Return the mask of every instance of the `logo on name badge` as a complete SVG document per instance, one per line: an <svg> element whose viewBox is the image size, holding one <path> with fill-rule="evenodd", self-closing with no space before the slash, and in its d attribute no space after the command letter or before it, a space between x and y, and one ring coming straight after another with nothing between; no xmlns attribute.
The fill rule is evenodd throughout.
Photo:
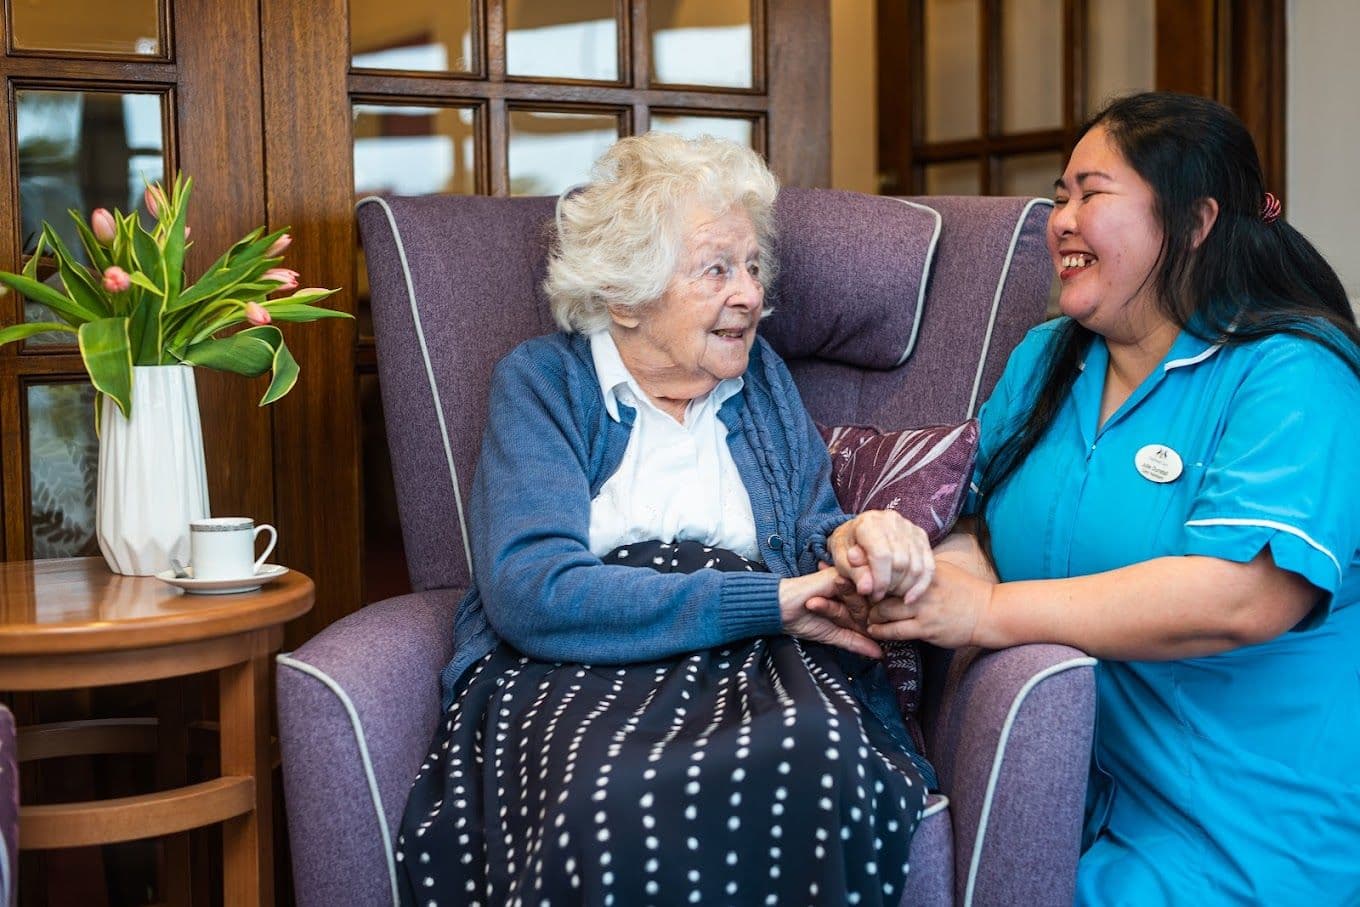
<svg viewBox="0 0 1360 907"><path fill-rule="evenodd" d="M1177 479L1183 473L1183 462L1178 453L1166 445L1158 444L1149 444L1138 450L1135 456L1135 466L1140 475L1152 482L1162 484L1169 483Z"/></svg>

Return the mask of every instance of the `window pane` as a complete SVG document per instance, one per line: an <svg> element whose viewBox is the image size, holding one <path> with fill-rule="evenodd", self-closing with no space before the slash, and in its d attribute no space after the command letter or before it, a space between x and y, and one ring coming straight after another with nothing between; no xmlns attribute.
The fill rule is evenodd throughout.
<svg viewBox="0 0 1360 907"><path fill-rule="evenodd" d="M54 50L75 52L166 56L160 25L162 17L157 0L120 0L116 4L105 0L11 0L12 39L15 49Z"/></svg>
<svg viewBox="0 0 1360 907"><path fill-rule="evenodd" d="M611 114L588 114L547 111L512 110L509 117L508 169L511 195L533 195L556 194L588 178L591 165L619 136L619 117Z"/></svg>
<svg viewBox="0 0 1360 907"><path fill-rule="evenodd" d="M1062 95L1063 0L1005 0L1002 9L1002 124L1005 131L1026 131L1061 127L1063 120Z"/></svg>
<svg viewBox="0 0 1360 907"><path fill-rule="evenodd" d="M1063 166L1063 155L1057 151L1031 154L1017 155L1003 159L1001 163L1001 195L1052 197L1054 189L1054 182L1061 174Z"/></svg>
<svg viewBox="0 0 1360 907"><path fill-rule="evenodd" d="M163 177L165 170L161 95L37 90L20 90L15 92L22 250L26 254L34 251L43 221L51 225L69 249L83 263L86 259L67 209L74 209L87 218L94 208L142 210L145 184ZM26 321L58 320L46 307L26 301ZM68 335L38 335L28 343L71 343ZM59 286L55 275L48 281Z"/></svg>
<svg viewBox="0 0 1360 907"><path fill-rule="evenodd" d="M657 0L648 5L648 17L651 41L651 77L654 82L662 83L744 88L753 87L753 42L750 4L725 0Z"/></svg>
<svg viewBox="0 0 1360 907"><path fill-rule="evenodd" d="M31 514L31 545L34 559L94 555L99 553L95 536L95 503L97 484L98 443L94 430L94 389L89 383L73 383L32 385L27 388L27 426Z"/></svg>
<svg viewBox="0 0 1360 907"><path fill-rule="evenodd" d="M677 133L690 138L702 135L709 135L730 140L749 147L754 147L755 122L747 118L723 117L711 117L653 113L651 117L651 128L657 131Z"/></svg>
<svg viewBox="0 0 1360 907"><path fill-rule="evenodd" d="M358 68L445 72L471 72L475 70L472 42L473 3L469 0L460 3L447 0L411 0L395 4L387 0L349 0L352 66Z"/></svg>
<svg viewBox="0 0 1360 907"><path fill-rule="evenodd" d="M408 195L439 194L475 194L477 169L476 108L467 107L425 107L367 104L354 104L353 113L355 198L381 193ZM357 311L360 336L371 337L373 333L365 262L361 250L355 255Z"/></svg>
<svg viewBox="0 0 1360 907"><path fill-rule="evenodd" d="M569 4L544 3L533 0L507 0L505 11L506 23L506 66L508 75L566 78L618 82L620 73L617 23L614 0L576 0Z"/></svg>
<svg viewBox="0 0 1360 907"><path fill-rule="evenodd" d="M1155 77L1155 0L1088 0L1088 54L1087 114L1093 114L1114 96L1153 88Z"/></svg>
<svg viewBox="0 0 1360 907"><path fill-rule="evenodd" d="M979 5L977 0L926 0L924 15L926 105L925 132L927 142L976 137L979 133Z"/></svg>
<svg viewBox="0 0 1360 907"><path fill-rule="evenodd" d="M927 165L924 169L924 192L928 195L979 195L981 186L979 164L974 160Z"/></svg>
<svg viewBox="0 0 1360 907"><path fill-rule="evenodd" d="M397 194L471 194L475 192L476 158L475 109L468 107L437 107L382 105L363 103L353 106L355 196L382 192Z"/></svg>

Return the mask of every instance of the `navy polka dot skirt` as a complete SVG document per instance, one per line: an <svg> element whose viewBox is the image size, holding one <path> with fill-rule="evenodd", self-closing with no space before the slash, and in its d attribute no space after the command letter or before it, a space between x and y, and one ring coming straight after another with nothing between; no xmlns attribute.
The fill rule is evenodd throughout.
<svg viewBox="0 0 1360 907"><path fill-rule="evenodd" d="M533 662L504 644L465 673L410 793L395 851L403 905L645 905L649 904L898 905L909 868L909 845L925 804L926 786L910 755L855 696L833 650L788 636L762 637L665 661L603 666ZM667 570L766 569L720 549L646 543L614 551L607 560Z"/></svg>

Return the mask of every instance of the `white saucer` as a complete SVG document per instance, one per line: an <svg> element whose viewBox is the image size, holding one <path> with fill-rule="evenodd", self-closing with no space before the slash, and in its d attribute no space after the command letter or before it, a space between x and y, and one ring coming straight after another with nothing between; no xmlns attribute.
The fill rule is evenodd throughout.
<svg viewBox="0 0 1360 907"><path fill-rule="evenodd" d="M287 573L289 568L275 564L264 564L253 576L222 579L195 579L192 575L192 566L186 568L191 575L186 577L176 577L173 570L168 570L155 574L157 579L193 594L224 594L250 592L257 590L264 584L274 581Z"/></svg>

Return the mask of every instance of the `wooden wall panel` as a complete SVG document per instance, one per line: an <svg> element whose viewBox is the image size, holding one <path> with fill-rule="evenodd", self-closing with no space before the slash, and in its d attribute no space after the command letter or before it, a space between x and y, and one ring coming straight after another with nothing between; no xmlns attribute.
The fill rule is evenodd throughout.
<svg viewBox="0 0 1360 907"><path fill-rule="evenodd" d="M173 133L180 169L195 180L190 209L193 243L186 265L190 277L197 277L226 247L266 221L261 113L261 73L258 53L223 54L223 46L249 48L259 41L259 8L255 0L180 0L174 4L178 82ZM246 515L267 523L275 520L271 474L271 411L256 405L268 386L268 376L252 380L205 368L196 370L211 506L213 515Z"/></svg>
<svg viewBox="0 0 1360 907"><path fill-rule="evenodd" d="M347 288L327 301L329 306L354 313L353 270L354 231L351 120L347 83L349 43L346 0L301 0L262 4L262 53L265 63L263 100L265 176L270 224L291 224L295 239L288 258L306 285ZM356 325L352 320L329 320L283 329L302 371L294 391L273 407L273 488L281 561L310 575L316 584L316 603L311 613L289 627L287 645L295 645L362 604L359 438L355 366Z"/></svg>
<svg viewBox="0 0 1360 907"><path fill-rule="evenodd" d="M767 74L770 122L768 152L771 167L785 186L824 187L830 184L831 169L830 154L830 12L827 0L786 0L768 3L766 32L768 44L768 65Z"/></svg>

